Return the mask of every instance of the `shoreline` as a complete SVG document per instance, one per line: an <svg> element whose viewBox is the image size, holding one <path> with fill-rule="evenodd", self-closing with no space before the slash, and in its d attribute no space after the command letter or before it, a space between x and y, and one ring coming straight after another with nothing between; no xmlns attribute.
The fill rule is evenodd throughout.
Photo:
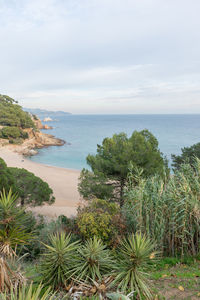
<svg viewBox="0 0 200 300"><path fill-rule="evenodd" d="M35 162L32 161L23 155L15 152L8 148L5 146L0 148L0 156L6 163L8 167L14 167L23 168L33 173L42 179L47 182L52 189L55 197L55 203L50 206L48 205L40 206L30 209L37 214L41 214L47 217L55 218L62 214L68 217L75 216L77 209L78 205L81 201L81 199L77 189L78 185L78 179L80 175L80 171L59 167L51 166Z"/></svg>
<svg viewBox="0 0 200 300"><path fill-rule="evenodd" d="M23 159L26 159L34 163L35 164L43 165L44 166L62 169L72 171L79 172L80 174L81 170L77 169L63 167L51 165L47 164L34 161L31 160L31 157L34 157L40 155L39 151L38 153L34 155L28 156L22 154L18 154L21 155ZM46 146L49 147L54 147L52 146ZM1 154L1 149L0 152ZM40 150L39 148L38 150Z"/></svg>

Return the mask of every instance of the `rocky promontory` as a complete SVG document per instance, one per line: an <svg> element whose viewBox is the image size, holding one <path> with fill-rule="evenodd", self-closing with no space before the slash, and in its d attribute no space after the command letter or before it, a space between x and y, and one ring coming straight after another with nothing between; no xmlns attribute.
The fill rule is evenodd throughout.
<svg viewBox="0 0 200 300"><path fill-rule="evenodd" d="M47 124L43 125L41 121L36 114L24 111L17 101L6 95L0 95L0 147L6 147L6 148L21 154L29 156L37 154L37 149L50 146L61 146L65 143L63 140L55 138L53 135L43 133L41 130L44 129L53 129L49 126Z"/></svg>
<svg viewBox="0 0 200 300"><path fill-rule="evenodd" d="M0 147L5 146L9 149L26 156L30 156L34 155L38 153L37 149L38 149L50 146L61 146L65 144L65 141L57 138L52 135L41 132L40 129L50 129L46 127L45 128L43 127L48 125L43 125L40 119L36 119L38 120L33 120L36 128L27 128L22 131L26 132L28 134L28 138L24 140L24 142L20 144L13 144L9 143L9 140L4 139L0 139Z"/></svg>
<svg viewBox="0 0 200 300"><path fill-rule="evenodd" d="M36 127L38 128L36 129L45 129L46 130L53 129L53 127L51 126L49 126L46 124L43 125L40 119L38 118L36 119L32 118L33 122L34 122Z"/></svg>

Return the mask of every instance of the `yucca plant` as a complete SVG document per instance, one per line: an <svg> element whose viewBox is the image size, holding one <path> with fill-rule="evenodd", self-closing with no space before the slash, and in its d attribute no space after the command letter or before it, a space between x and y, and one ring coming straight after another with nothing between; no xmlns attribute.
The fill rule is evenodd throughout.
<svg viewBox="0 0 200 300"><path fill-rule="evenodd" d="M77 255L76 260L74 263L73 273L73 277L77 280L88 281L102 280L103 276L110 275L115 265L115 261L111 254L110 250L106 248L102 241L95 236L86 241L84 245L77 249Z"/></svg>
<svg viewBox="0 0 200 300"><path fill-rule="evenodd" d="M129 237L122 240L117 254L118 258L118 262L115 281L113 281L113 285L117 286L118 289L125 293L133 292L133 295L140 299L152 299L152 295L146 273L143 272L148 262L155 258L154 245L151 241L140 233L136 233L129 236Z"/></svg>
<svg viewBox="0 0 200 300"><path fill-rule="evenodd" d="M45 286L50 286L54 289L62 288L66 286L67 282L71 276L71 270L78 246L78 242L71 242L71 235L69 234L67 235L63 232L55 234L49 236L50 244L48 245L44 243L45 251L42 257L41 263L39 268L42 276L42 280Z"/></svg>
<svg viewBox="0 0 200 300"><path fill-rule="evenodd" d="M13 285L16 288L23 283L24 279L23 275L21 274L19 270L17 272L13 266L15 265L16 249L18 245L22 245L26 243L33 236L27 232L26 227L26 215L23 209L17 206L17 196L12 194L11 189L7 195L4 190L0 195L0 291L2 292L10 290Z"/></svg>
<svg viewBox="0 0 200 300"><path fill-rule="evenodd" d="M21 244L22 245L27 243L32 237L32 233L27 233L26 226L26 215L24 209L23 209L17 205L17 196L12 194L11 189L7 195L4 190L0 195L0 254L11 257L11 256L15 255L15 251L17 246Z"/></svg>
<svg viewBox="0 0 200 300"><path fill-rule="evenodd" d="M42 285L40 285L35 289L34 289L32 284L28 285L24 284L18 289L14 289L16 288L12 287L10 292L8 293L1 293L0 296L0 300L43 300L57 300L61 298L55 296L55 294L53 294L50 292L50 288L48 289L44 292L41 290L43 289Z"/></svg>

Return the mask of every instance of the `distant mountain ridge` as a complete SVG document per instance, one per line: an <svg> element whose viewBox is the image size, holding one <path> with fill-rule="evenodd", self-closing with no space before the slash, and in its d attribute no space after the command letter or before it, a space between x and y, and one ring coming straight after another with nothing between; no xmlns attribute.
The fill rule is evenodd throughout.
<svg viewBox="0 0 200 300"><path fill-rule="evenodd" d="M71 115L71 113L62 111L49 111L44 109L34 108L36 109L28 108L22 108L26 111L32 114L34 114L38 116L38 117L42 117L43 119L43 117L56 116L64 116Z"/></svg>

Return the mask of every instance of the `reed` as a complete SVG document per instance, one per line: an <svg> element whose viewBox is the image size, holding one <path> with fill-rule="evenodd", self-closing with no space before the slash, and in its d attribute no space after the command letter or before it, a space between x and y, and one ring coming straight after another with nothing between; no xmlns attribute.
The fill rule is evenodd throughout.
<svg viewBox="0 0 200 300"><path fill-rule="evenodd" d="M152 240L156 242L158 248L163 254L175 256L180 255L197 255L200 251L200 160L196 158L194 165L185 164L181 166L180 170L175 172L168 180L164 180L158 176L151 177L147 179L137 178L138 186L133 186L132 182L137 181L132 174L132 180L130 182L126 192L126 201L123 209L123 213L126 219L128 225L129 231L142 233Z"/></svg>

